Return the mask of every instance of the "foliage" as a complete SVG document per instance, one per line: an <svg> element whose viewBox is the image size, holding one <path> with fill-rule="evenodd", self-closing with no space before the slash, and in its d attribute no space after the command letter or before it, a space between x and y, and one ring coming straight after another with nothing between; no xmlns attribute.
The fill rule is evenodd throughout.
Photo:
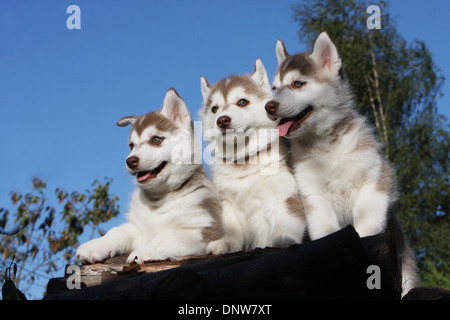
<svg viewBox="0 0 450 320"><path fill-rule="evenodd" d="M438 279L430 273L438 274L447 280L438 283L448 283L450 275L447 265L450 260L449 177L448 161L450 138L447 120L437 112L436 98L440 96L444 78L432 59L432 55L423 41L408 42L397 32L395 19L390 15L388 1L378 1L377 5L381 8L381 29L369 30L366 26L368 3L352 0L304 0L293 6L294 18L299 24L298 34L301 40L312 44L319 33L326 30L336 45L344 65L344 70L354 90L358 108L374 125L379 139L383 144L388 158L396 167L399 196L397 211L413 247L416 251L419 264L422 268L422 277L428 285L439 285L431 279Z"/></svg>
<svg viewBox="0 0 450 320"><path fill-rule="evenodd" d="M0 252L5 261L11 257L15 256L17 266L17 275L14 282L19 288L19 282L26 281L29 285L33 284L37 276L42 273L50 274L59 269L57 254L67 263L74 258L74 254L78 244L78 238L88 226L91 230L91 239L96 232L100 232L99 225L118 215L118 197L110 195L109 188L112 181L106 178L104 183L95 180L91 188L84 193L75 192L69 193L59 188L55 189L56 205L46 197L46 182L38 178L32 178L32 192L24 194L17 192L11 192L12 205L15 211L14 215L10 218L10 209L0 207L0 234ZM6 231L7 224L15 224L11 231Z"/></svg>
<svg viewBox="0 0 450 320"><path fill-rule="evenodd" d="M450 268L448 264L443 265L438 268L431 260L426 260L424 266L424 278L422 282L422 286L428 286L437 287L450 288L450 278L447 276L450 272Z"/></svg>

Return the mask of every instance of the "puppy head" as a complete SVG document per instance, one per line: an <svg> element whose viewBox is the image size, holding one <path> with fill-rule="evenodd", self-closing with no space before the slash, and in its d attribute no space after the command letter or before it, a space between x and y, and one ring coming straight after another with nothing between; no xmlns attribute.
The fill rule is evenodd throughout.
<svg viewBox="0 0 450 320"><path fill-rule="evenodd" d="M174 150L180 145L180 139L176 138L178 135L183 134L191 135L193 130L192 119L185 103L174 89L170 89L166 94L162 109L158 111L151 112L142 116L131 116L125 117L118 121L117 125L123 127L131 125L132 127L129 137L129 142L130 152L126 161L126 167L129 173L136 176L136 180L139 186L146 189L150 189L167 182L171 175L174 175L176 171L182 170L174 158Z"/></svg>
<svg viewBox="0 0 450 320"><path fill-rule="evenodd" d="M270 85L265 68L260 59L256 59L253 75L248 74L228 77L218 82L211 86L205 78L201 76L201 87L204 105L202 112L203 126L204 131L214 131L218 136L222 135L227 139L236 135L241 135L250 129L256 129L266 127L275 126L275 123L266 116L264 108L265 104L270 97L271 93Z"/></svg>
<svg viewBox="0 0 450 320"><path fill-rule="evenodd" d="M341 80L340 72L341 68L341 61L338 55L337 50L326 32L322 32L316 40L313 51L290 55L281 40L277 41L276 53L279 66L273 82L274 93L265 107L268 116L279 121L278 126L279 134L290 138L295 137L318 126L325 126L329 119L335 111L332 107L339 103L339 88Z"/></svg>

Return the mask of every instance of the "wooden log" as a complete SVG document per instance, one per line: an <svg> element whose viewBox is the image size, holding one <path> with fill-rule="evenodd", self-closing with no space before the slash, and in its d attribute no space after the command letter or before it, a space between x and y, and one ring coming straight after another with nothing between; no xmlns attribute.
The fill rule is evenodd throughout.
<svg viewBox="0 0 450 320"><path fill-rule="evenodd" d="M386 299L396 299L400 298L399 267L394 243L389 233L361 239L353 228L349 226L324 238L279 250L268 249L222 256L204 256L197 259L185 259L184 265L158 272L142 274L137 276L79 290L72 290L64 293L47 295L45 299L207 299L230 298L287 298L330 299L342 298L363 299L381 298ZM367 267L377 263L381 270L381 288L370 290L367 286L368 273ZM146 263L142 268L147 268Z"/></svg>
<svg viewBox="0 0 450 320"><path fill-rule="evenodd" d="M89 290L68 290L66 283L68 278L71 274L65 272L65 277L51 279L47 286L47 294L46 299L52 299L57 298L66 299L85 299L90 298L97 299L105 292L109 291L114 292L119 292L133 286L137 283L151 281L155 279L170 274L172 269L184 266L191 268L197 271L201 271L212 267L209 263L214 261L214 267L218 267L231 264L239 263L263 254L270 254L281 249L267 248L264 249L257 249L245 253L241 252L229 254L221 256L206 255L185 257L179 260L171 261L148 261L144 264L140 265L132 264L131 266L139 267L135 271L136 275L145 276L136 281L119 282L125 277L121 274L126 274L130 265L125 263L127 256L120 256L109 259L103 263L86 265L79 266L81 271L81 287ZM108 282L118 282L119 283L108 284ZM65 292L67 295L60 295ZM96 294L101 294L96 298ZM109 278L109 281L104 280Z"/></svg>
<svg viewBox="0 0 450 320"><path fill-rule="evenodd" d="M261 254L268 254L277 251L281 249L267 248L265 249L256 249L246 253L241 252L223 255L223 256L204 255L198 256L188 256L181 259L172 261L170 260L156 260L146 261L144 264L138 265L134 263L130 264L126 263L127 255L124 255L111 258L102 263L90 264L75 266L79 269L80 279L80 288L86 288L101 285L111 282L142 275L157 273L156 278L166 274L158 272L169 270L183 266L192 266L204 262L209 262L219 260L218 265L222 264L237 263ZM66 266L64 277L51 279L47 285L47 295L59 294L70 290L67 286L67 280L72 274L67 271L69 266ZM153 275L148 278L153 280ZM233 258L237 258L237 260L230 260Z"/></svg>
<svg viewBox="0 0 450 320"><path fill-rule="evenodd" d="M367 270L368 266L382 262L380 266L381 274L399 273L399 266L395 258L392 264L384 253L389 252L396 257L395 247L389 249L385 246L393 245L392 237L385 234L368 238L362 241L352 227L348 227L340 231L321 239L300 245L295 245L280 252L262 256L237 264L226 265L221 268L208 268L203 272L198 273L203 281L204 289L198 296L189 296L189 298L281 298L336 299L340 298L363 299L381 298L386 299L399 299L401 290L398 277L386 275L380 289L370 290L367 285L368 275ZM176 289L176 274L171 276L136 290L152 291L150 287L155 286L154 293L145 298L181 298ZM180 291L188 292L184 278L187 274L181 273L177 275L180 280ZM193 292L198 292L199 283L192 282ZM368 254L364 247L369 247L372 251ZM130 297L139 299L139 294ZM388 281L395 278L394 282Z"/></svg>

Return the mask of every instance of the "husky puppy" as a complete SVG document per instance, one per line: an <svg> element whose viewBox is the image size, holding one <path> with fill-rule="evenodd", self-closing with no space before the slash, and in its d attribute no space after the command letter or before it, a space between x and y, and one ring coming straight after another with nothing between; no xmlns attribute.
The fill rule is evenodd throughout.
<svg viewBox="0 0 450 320"><path fill-rule="evenodd" d="M412 252L405 239L397 219L389 209L397 197L394 182L394 171L383 156L381 146L374 137L372 130L365 118L355 111L353 96L349 84L343 77L341 61L336 48L325 31L318 36L312 53L306 52L293 55L288 54L283 43L279 40L276 47L278 69L273 82L274 94L265 107L270 118L279 120L278 127L279 135L290 138L293 167L305 208L309 234L313 240L327 235L340 229L348 224L352 224L361 237L377 234L387 229L393 231L396 237L398 251L402 262L404 294L417 284L416 268Z"/></svg>
<svg viewBox="0 0 450 320"><path fill-rule="evenodd" d="M155 111L142 116L129 116L118 121L117 125L123 127L132 125L129 141L130 152L126 160L126 167L129 173L136 177L137 186L132 195L127 223L112 229L102 237L81 245L77 251L77 256L82 262L95 263L117 255L130 254L126 262L131 262L136 259L139 264L147 260L176 259L184 256L205 254L206 247L209 242L219 239L223 234L220 222L221 216L221 203L201 164L192 164L192 155L200 145L195 143L192 149L193 125L189 111L185 103L174 89L169 89L165 97L162 111ZM188 154L180 155L182 150L189 150Z"/></svg>
<svg viewBox="0 0 450 320"><path fill-rule="evenodd" d="M264 107L271 94L270 84L263 63L258 59L255 63L253 75L230 76L210 86L205 78L201 76L201 89L205 106L202 111L204 139L211 141L206 149L212 151L213 156L210 168L213 182L219 195L223 201L223 219L224 237L209 244L207 249L210 253L221 254L260 247L286 247L292 244L301 242L304 234L305 224L303 207L293 175L287 165L288 148L279 138L275 130L276 122L267 117Z"/></svg>

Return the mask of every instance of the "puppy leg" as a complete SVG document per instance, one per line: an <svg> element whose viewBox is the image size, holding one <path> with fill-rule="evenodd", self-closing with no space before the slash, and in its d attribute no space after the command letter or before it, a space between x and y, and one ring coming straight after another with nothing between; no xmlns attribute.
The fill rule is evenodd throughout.
<svg viewBox="0 0 450 320"><path fill-rule="evenodd" d="M360 190L356 201L353 208L353 216L354 226L360 237L363 237L377 234L383 232L385 228L387 212L389 201L389 195L378 190L375 184L365 184Z"/></svg>
<svg viewBox="0 0 450 320"><path fill-rule="evenodd" d="M104 235L103 237L91 240L81 245L77 250L76 255L78 259L85 263L94 263L103 261L114 256L126 253L132 250L133 245L136 241L140 234L139 230L133 225L129 223L126 223L118 227L113 228Z"/></svg>
<svg viewBox="0 0 450 320"><path fill-rule="evenodd" d="M141 264L148 260L163 260L168 259L176 260L181 258L181 257L193 255L203 255L206 247L200 229L181 229L179 230L172 230L163 232L150 241L146 243L139 248L130 253L129 257L127 258L127 262L130 263L135 260L139 264Z"/></svg>
<svg viewBox="0 0 450 320"><path fill-rule="evenodd" d="M274 225L274 229L270 243L270 247L286 248L293 244L298 244L302 242L306 226L304 207L300 197L292 197L287 200L289 201L284 201L276 210Z"/></svg>
<svg viewBox="0 0 450 320"><path fill-rule="evenodd" d="M223 201L222 223L224 232L224 236L217 240L213 241L209 243L206 249L206 253L209 254L219 255L241 251L243 250L244 242L244 237L243 228L237 216L235 211L231 205L228 201Z"/></svg>
<svg viewBox="0 0 450 320"><path fill-rule="evenodd" d="M305 206L306 219L307 221L309 234L312 240L318 239L328 235L341 229L338 221L338 217L332 205L329 200L321 196L315 195L311 195L303 198L303 202Z"/></svg>

